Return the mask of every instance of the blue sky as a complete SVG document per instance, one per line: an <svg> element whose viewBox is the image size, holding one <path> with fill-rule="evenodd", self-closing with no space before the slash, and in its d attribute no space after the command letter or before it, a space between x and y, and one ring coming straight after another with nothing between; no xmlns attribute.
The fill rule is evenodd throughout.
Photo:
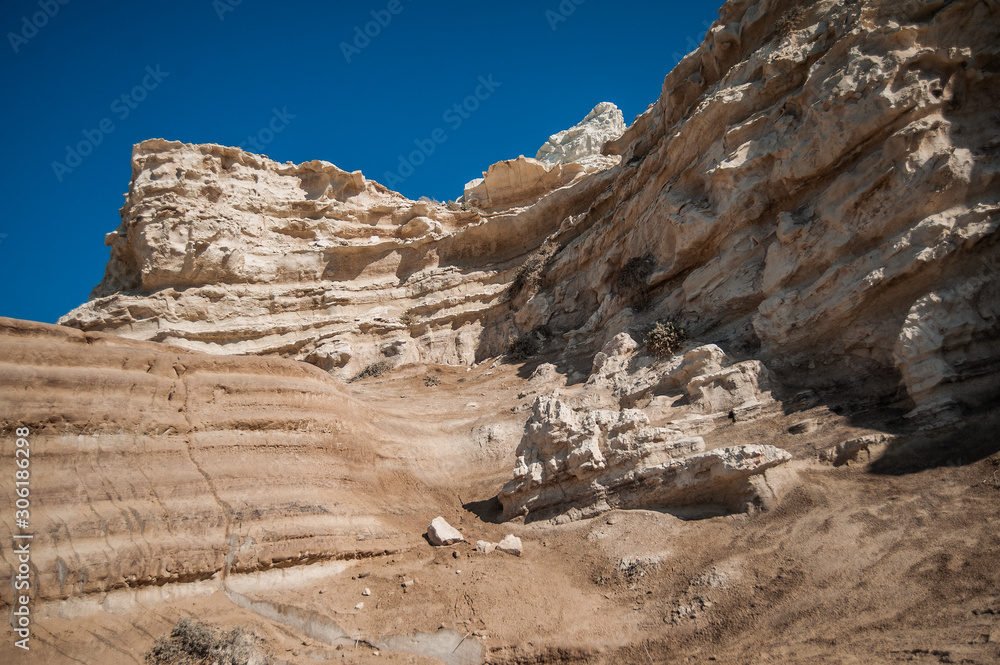
<svg viewBox="0 0 1000 665"><path fill-rule="evenodd" d="M115 229L129 180L131 145L148 138L239 145L282 162L322 159L389 185L411 198L456 199L464 184L500 159L533 155L549 136L576 123L599 101L616 102L629 123L658 97L664 75L701 40L722 1L644 2L625 0L541 0L534 2L479 3L419 0L326 1L202 0L91 3L83 0L6 0L0 10L3 158L0 168L6 210L0 219L0 315L50 322L86 300L91 289L101 280L108 257L103 235ZM411 175L399 162L435 134L446 137ZM478 90L482 99L475 110L458 115L453 109Z"/></svg>

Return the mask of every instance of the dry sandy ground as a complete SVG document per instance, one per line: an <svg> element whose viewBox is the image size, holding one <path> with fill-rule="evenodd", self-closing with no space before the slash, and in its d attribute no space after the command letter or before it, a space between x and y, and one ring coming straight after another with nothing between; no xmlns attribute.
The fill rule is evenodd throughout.
<svg viewBox="0 0 1000 665"><path fill-rule="evenodd" d="M455 655L481 643L484 663L1000 663L1000 447L987 420L972 422L969 430L909 442L881 462L835 466L818 462L816 451L870 430L880 420L891 425L899 414L890 408L864 414L845 406L818 405L716 433L717 445L767 441L791 450L797 459L775 479L784 497L774 510L747 515L701 515L647 511L621 511L570 524L495 524L497 507L492 499L512 469L513 453L532 398L552 385L525 380L532 368L487 363L471 369L413 366L380 378L350 384L353 394L387 414L382 426L396 434L398 450L386 450L386 459L426 446L451 446L467 461L425 469L431 488L436 510L464 533L467 543L445 548L432 547L423 536L434 514L415 513L403 505L393 518L413 542L407 550L355 562L340 574L308 579L289 573L286 582L248 594L282 612L278 620L238 607L220 592L65 619L39 617L34 650L28 659L8 644L0 645L0 663L142 663L142 654L182 616L193 616L217 627L246 626L257 632L276 663L438 663L442 660L373 647L385 636L454 630L463 639ZM523 557L475 551L476 539L498 541L509 532L524 540ZM361 640L335 645L316 636L334 624ZM786 429L805 420L814 421L810 432L792 436ZM426 388L423 378L438 374L442 385Z"/></svg>

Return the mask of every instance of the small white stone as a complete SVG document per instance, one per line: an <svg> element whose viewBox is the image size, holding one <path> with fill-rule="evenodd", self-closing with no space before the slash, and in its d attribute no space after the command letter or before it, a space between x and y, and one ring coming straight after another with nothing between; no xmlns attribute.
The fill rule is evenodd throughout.
<svg viewBox="0 0 1000 665"><path fill-rule="evenodd" d="M448 523L444 518L439 516L432 521L428 528L427 535L429 540L433 545L442 546L452 545L456 543L465 541L462 534Z"/></svg>
<svg viewBox="0 0 1000 665"><path fill-rule="evenodd" d="M497 549L506 553L517 556L521 556L523 549L521 539L509 533L497 546Z"/></svg>
<svg viewBox="0 0 1000 665"><path fill-rule="evenodd" d="M371 594L371 592L369 588L365 588L362 593L363 596L370 596Z"/></svg>
<svg viewBox="0 0 1000 665"><path fill-rule="evenodd" d="M485 554L490 554L496 549L496 545L490 542L482 540L478 540L476 545L477 550Z"/></svg>
<svg viewBox="0 0 1000 665"><path fill-rule="evenodd" d="M356 604L354 609L357 610L362 610L364 607L364 602L358 602L360 603Z"/></svg>

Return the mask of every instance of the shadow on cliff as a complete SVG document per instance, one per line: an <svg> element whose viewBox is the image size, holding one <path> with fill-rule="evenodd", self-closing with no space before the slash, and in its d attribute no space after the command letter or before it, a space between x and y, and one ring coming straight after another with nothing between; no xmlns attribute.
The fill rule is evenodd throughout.
<svg viewBox="0 0 1000 665"><path fill-rule="evenodd" d="M471 501L463 504L463 509L474 514L484 522L494 524L499 524L503 523L502 517L503 507L497 496L491 498L479 501Z"/></svg>
<svg viewBox="0 0 1000 665"><path fill-rule="evenodd" d="M965 416L960 424L933 430L905 434L892 441L882 456L871 463L869 472L878 475L906 475L946 466L956 467L970 465L1000 453L1000 438L997 434L1000 420L995 405L992 410Z"/></svg>

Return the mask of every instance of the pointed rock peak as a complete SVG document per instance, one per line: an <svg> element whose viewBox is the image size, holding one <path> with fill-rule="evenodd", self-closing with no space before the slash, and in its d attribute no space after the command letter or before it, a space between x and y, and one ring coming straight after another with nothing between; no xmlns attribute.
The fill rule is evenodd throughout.
<svg viewBox="0 0 1000 665"><path fill-rule="evenodd" d="M538 151L536 159L548 164L566 164L576 162L583 162L591 158L601 156L603 147L606 142L619 138L626 130L623 114L614 103L602 102L593 108L580 123L569 129L553 135Z"/></svg>

